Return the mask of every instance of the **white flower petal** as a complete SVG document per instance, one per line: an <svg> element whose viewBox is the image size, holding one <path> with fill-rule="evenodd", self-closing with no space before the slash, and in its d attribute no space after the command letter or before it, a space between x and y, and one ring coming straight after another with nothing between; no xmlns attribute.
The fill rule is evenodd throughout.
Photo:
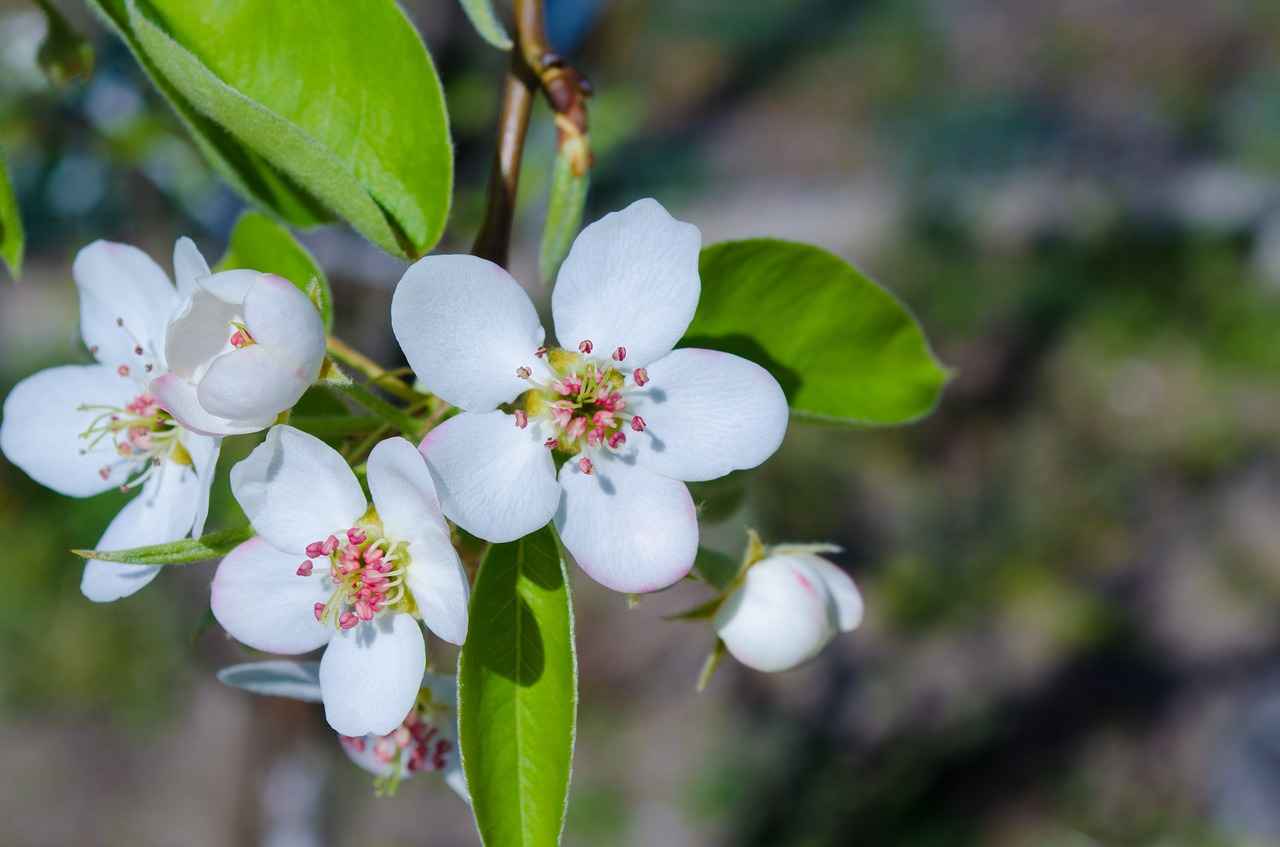
<svg viewBox="0 0 1280 847"><path fill-rule="evenodd" d="M583 474L575 460L568 461L559 472L564 495L554 521L564 544L584 571L605 586L625 593L644 593L667 587L687 575L697 552L698 538L695 506L686 486L681 482L652 473L628 457L601 452L592 475Z"/></svg>
<svg viewBox="0 0 1280 847"><path fill-rule="evenodd" d="M230 342L234 329L231 324L244 318L240 304L227 304L203 288L198 288L185 299L168 324L164 345L169 370L187 380L197 381L203 377L211 362L218 356L235 349Z"/></svg>
<svg viewBox="0 0 1280 847"><path fill-rule="evenodd" d="M441 513L435 486L423 456L405 438L393 437L378 443L370 453L367 463L367 476L371 495L387 536L393 540L409 542L421 537L427 532L448 535L448 528Z"/></svg>
<svg viewBox="0 0 1280 847"><path fill-rule="evenodd" d="M244 434L260 431L275 422L276 415L260 420L231 420L212 415L200 405L196 385L170 372L151 382L148 390L162 407L186 429L199 435L215 437Z"/></svg>
<svg viewBox="0 0 1280 847"><path fill-rule="evenodd" d="M832 616L840 631L848 632L857 628L862 621L864 614L864 603L860 593L849 574L828 560L817 555L802 555L797 556L809 565L822 578L829 593L834 607Z"/></svg>
<svg viewBox="0 0 1280 847"><path fill-rule="evenodd" d="M310 385L310 381L298 378L295 372L286 369L261 345L253 344L224 354L215 359L197 385L197 398L203 409L211 415L231 420L274 420L280 413L292 407Z"/></svg>
<svg viewBox="0 0 1280 847"><path fill-rule="evenodd" d="M759 561L749 568L742 583L716 612L714 626L730 653L743 664L765 673L789 669L812 659L833 637L835 628L829 618L829 595L822 579L806 562L795 556L773 556Z"/></svg>
<svg viewBox="0 0 1280 847"><path fill-rule="evenodd" d="M233 467L230 476L233 493L256 531L279 549L301 557L308 545L350 528L366 512L367 502L355 475L336 451L315 437L288 426L277 426L270 430L265 440L244 460Z"/></svg>
<svg viewBox="0 0 1280 847"><path fill-rule="evenodd" d="M184 430L180 435L180 442L192 460L192 468L200 484L195 517L191 531L192 537L198 538L202 535L209 508L209 500L211 487L214 480L221 446L221 439L201 435Z"/></svg>
<svg viewBox="0 0 1280 847"><path fill-rule="evenodd" d="M98 240L80 250L73 263L72 272L80 294L82 339L99 361L114 367L121 365L139 369L147 362L163 366L162 352L166 324L178 304L178 294L163 269L138 248L123 244ZM134 352L138 346L145 352L140 356Z"/></svg>
<svg viewBox="0 0 1280 847"><path fill-rule="evenodd" d="M272 274L263 274L249 289L244 300L245 325L256 344L267 351L293 378L306 386L314 382L318 376L325 355L326 337L323 321L318 311L306 294L285 278ZM279 410L292 406L296 398Z"/></svg>
<svg viewBox="0 0 1280 847"><path fill-rule="evenodd" d="M123 407L144 390L131 378L119 376L113 368L105 365L67 365L41 371L19 382L5 399L0 427L0 448L6 457L38 483L67 496L86 497L119 487L138 467L138 461L120 456L110 435L93 444L93 439L80 437L100 415ZM81 411L80 406L100 407Z"/></svg>
<svg viewBox="0 0 1280 847"><path fill-rule="evenodd" d="M545 340L545 332L526 293L506 271L491 262L467 255L427 256L411 265L397 286L392 303L392 327L411 367L429 390L455 406L473 412L489 411L527 391L528 383L517 376L516 369L523 366L539 373L545 366L533 355Z"/></svg>
<svg viewBox="0 0 1280 847"><path fill-rule="evenodd" d="M180 540L189 535L204 485L198 480L190 467L166 460L146 482L137 496L127 503L110 523L95 549L106 551L122 550ZM131 565L90 559L86 564L81 583L82 594L94 602L110 602L132 594L149 583L160 569L155 566Z"/></svg>
<svg viewBox="0 0 1280 847"><path fill-rule="evenodd" d="M174 273L177 290L180 297L184 298L193 293L198 287L198 280L211 275L209 266L194 242L189 237L183 236L176 241L174 253Z"/></svg>
<svg viewBox="0 0 1280 847"><path fill-rule="evenodd" d="M492 542L507 542L523 536L550 522L560 500L560 489L555 480L555 468L550 454L530 429L522 430L515 425L514 417L499 411L483 413L462 413L430 431L419 446L430 468L444 515L473 534Z"/></svg>
<svg viewBox="0 0 1280 847"><path fill-rule="evenodd" d="M335 630L315 619L314 604L327 602L334 587L328 577L328 568L317 567L311 576L298 576L296 570L304 559L302 554L287 553L277 549L263 537L256 537L237 546L219 564L212 583L210 603L215 618L231 636L250 647L272 653L289 654L305 653L324 645L333 637Z"/></svg>
<svg viewBox="0 0 1280 847"><path fill-rule="evenodd" d="M776 451L785 436L789 410L781 387L768 371L743 358L717 351L679 348L648 366L649 383L627 394L628 410L645 418L646 430L631 437L641 462L656 473L689 482L716 479L732 471L758 466Z"/></svg>
<svg viewBox="0 0 1280 847"><path fill-rule="evenodd" d="M236 269L219 272L199 281L200 287L211 294L224 303L231 305L240 306L244 303L249 289L262 275L259 271L248 269Z"/></svg>
<svg viewBox="0 0 1280 847"><path fill-rule="evenodd" d="M425 644L421 628L409 614L391 613L336 633L321 661L320 680L327 720L332 728L344 735L387 734L401 724L415 702L425 667Z"/></svg>
<svg viewBox="0 0 1280 847"><path fill-rule="evenodd" d="M319 681L319 661L302 662L285 660L269 660L239 664L221 669L216 674L218 681L260 695L282 697L307 702L322 703Z"/></svg>
<svg viewBox="0 0 1280 847"><path fill-rule="evenodd" d="M464 569L447 535L432 534L411 544L409 550L411 562L404 577L426 626L441 639L457 645L465 643L468 624L469 585Z"/></svg>
<svg viewBox="0 0 1280 847"><path fill-rule="evenodd" d="M644 366L669 352L682 337L694 315L700 292L698 269L701 235L695 226L674 220L657 201L645 198L582 229L559 272L551 301L557 340L566 349L576 348L582 340L591 340L597 353L607 356L619 346L626 346L628 367Z"/></svg>

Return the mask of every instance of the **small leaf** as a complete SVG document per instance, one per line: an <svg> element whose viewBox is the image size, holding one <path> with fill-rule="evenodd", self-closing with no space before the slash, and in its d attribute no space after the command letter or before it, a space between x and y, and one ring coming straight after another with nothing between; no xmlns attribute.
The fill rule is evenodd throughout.
<svg viewBox="0 0 1280 847"><path fill-rule="evenodd" d="M159 565L192 563L223 556L241 543L257 535L251 526L247 525L204 535L201 539L191 539L118 551L72 550L76 555L97 560L130 564Z"/></svg>
<svg viewBox="0 0 1280 847"><path fill-rule="evenodd" d="M317 281L318 304L326 329L331 328L333 313L332 295L328 281L314 257L285 229L263 213L250 211L241 215L233 227L226 252L217 264L215 270L246 268L279 275L289 280L303 292L308 293L313 279Z"/></svg>
<svg viewBox="0 0 1280 847"><path fill-rule="evenodd" d="M25 240L24 231L16 199L3 153L0 151L0 256L15 281L20 277L23 258Z"/></svg>
<svg viewBox="0 0 1280 847"><path fill-rule="evenodd" d="M492 545L483 559L473 591L469 632L459 658L460 751L478 828L486 847L527 847L557 844L563 825L574 743L577 695L577 670L570 591L563 556L549 527L516 541Z"/></svg>
<svg viewBox="0 0 1280 847"><path fill-rule="evenodd" d="M460 0L461 6L478 34L491 45L501 50L509 51L514 44L497 16L491 0Z"/></svg>
<svg viewBox="0 0 1280 847"><path fill-rule="evenodd" d="M718 591L725 591L742 570L741 562L726 554L703 546L699 546L693 566L693 573L704 582Z"/></svg>
<svg viewBox="0 0 1280 847"><path fill-rule="evenodd" d="M585 171L579 176L574 174L572 159L564 149L557 153L553 170L546 219L543 227L539 258L539 273L544 284L550 284L567 255L581 224L589 183L589 171Z"/></svg>
<svg viewBox="0 0 1280 847"><path fill-rule="evenodd" d="M934 356L918 323L903 303L839 257L812 245L769 239L756 239L711 245L702 251L700 265L702 291L698 309L681 346L711 348L743 356L767 368L781 384L793 412L798 416L848 424L899 424L919 419L933 410L949 374Z"/></svg>

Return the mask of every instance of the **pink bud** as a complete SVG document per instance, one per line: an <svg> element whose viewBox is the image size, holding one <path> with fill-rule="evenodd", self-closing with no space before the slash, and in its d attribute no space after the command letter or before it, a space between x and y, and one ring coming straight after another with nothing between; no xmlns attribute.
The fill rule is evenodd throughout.
<svg viewBox="0 0 1280 847"><path fill-rule="evenodd" d="M649 382L649 377L645 368L637 368L633 373L633 378L637 386L642 387Z"/></svg>
<svg viewBox="0 0 1280 847"><path fill-rule="evenodd" d="M593 345L590 340L583 340L580 344L578 349L581 353L586 354L592 353Z"/></svg>
<svg viewBox="0 0 1280 847"><path fill-rule="evenodd" d="M626 358L626 351L625 347L619 346L612 355L613 360L621 362Z"/></svg>
<svg viewBox="0 0 1280 847"><path fill-rule="evenodd" d="M644 420L641 416L637 415L632 418L630 426L635 432L642 432L645 430L646 424Z"/></svg>
<svg viewBox="0 0 1280 847"><path fill-rule="evenodd" d="M578 465L583 474L590 475L594 473L595 469L593 464L589 458L584 457L578 460Z"/></svg>
<svg viewBox="0 0 1280 847"><path fill-rule="evenodd" d="M307 577L312 575L313 571L313 564L309 559L302 562L297 569L296 574L299 576Z"/></svg>

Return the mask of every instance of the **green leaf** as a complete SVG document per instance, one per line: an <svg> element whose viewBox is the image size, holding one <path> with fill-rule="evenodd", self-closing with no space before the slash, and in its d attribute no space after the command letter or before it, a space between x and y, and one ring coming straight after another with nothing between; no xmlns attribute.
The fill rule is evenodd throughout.
<svg viewBox="0 0 1280 847"><path fill-rule="evenodd" d="M700 262L702 290L698 309L681 346L711 348L743 356L767 368L781 384L793 412L798 416L848 424L897 424L919 419L933 410L950 373L936 360L916 319L899 300L842 259L813 245L769 239L755 239L711 245L702 251Z"/></svg>
<svg viewBox="0 0 1280 847"><path fill-rule="evenodd" d="M215 270L247 268L283 276L307 294L313 279L318 283L318 304L326 329L331 328L333 313L331 289L323 271L313 257L288 231L264 214L250 211L243 214L233 227L226 252L219 261Z"/></svg>
<svg viewBox="0 0 1280 847"><path fill-rule="evenodd" d="M312 0L306 3L265 3L252 0L91 0L107 12L162 91L166 90L178 111L198 114L219 128L238 152L219 150L215 165L231 165L244 189L241 158L276 169L304 206L325 206L388 252L412 259L436 244L447 216L452 184L452 153L441 86L420 38L393 0ZM294 215L269 203L266 208L299 225ZM262 192L248 191L258 201Z"/></svg>
<svg viewBox="0 0 1280 847"><path fill-rule="evenodd" d="M0 151L0 256L15 281L20 277L23 258L25 240L24 231L16 199L3 154Z"/></svg>
<svg viewBox="0 0 1280 847"><path fill-rule="evenodd" d="M581 176L574 176L571 157L563 150L559 150L554 164L546 218L542 233L539 258L539 273L544 284L550 284L567 255L581 224L589 183L589 171L585 171Z"/></svg>
<svg viewBox="0 0 1280 847"><path fill-rule="evenodd" d="M460 0L463 9L478 34L491 45L501 50L508 51L514 46L512 41L496 14L491 0Z"/></svg>
<svg viewBox="0 0 1280 847"><path fill-rule="evenodd" d="M295 226L305 227L332 220L333 216L313 197L277 171L266 159L243 146L225 129L203 114L170 84L143 51L130 25L126 0L85 0L101 20L123 40L187 129L199 150L235 191L251 202L278 215Z"/></svg>
<svg viewBox="0 0 1280 847"><path fill-rule="evenodd" d="M718 591L725 591L743 570L742 562L722 552L699 545L692 570L696 577Z"/></svg>
<svg viewBox="0 0 1280 847"><path fill-rule="evenodd" d="M570 591L564 561L557 540L547 527L517 541L492 545L483 559L473 590L468 637L459 657L459 709L461 757L479 831L486 847L528 847L557 844L562 830L571 770L577 703L577 670Z"/></svg>
<svg viewBox="0 0 1280 847"><path fill-rule="evenodd" d="M103 561L147 565L186 564L223 556L241 543L257 535L251 526L247 525L204 535L199 539L191 539L118 551L72 550L76 555Z"/></svg>

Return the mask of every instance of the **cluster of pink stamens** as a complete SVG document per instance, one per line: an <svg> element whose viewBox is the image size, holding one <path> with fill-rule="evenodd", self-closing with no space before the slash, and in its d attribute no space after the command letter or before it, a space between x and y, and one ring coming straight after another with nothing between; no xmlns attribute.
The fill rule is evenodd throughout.
<svg viewBox="0 0 1280 847"><path fill-rule="evenodd" d="M353 527L345 531L342 541L334 535L308 545L305 551L307 558L299 565L296 574L307 578L314 573L313 559L329 558L330 562L330 579L336 588L327 603L315 603L314 610L316 619L326 625L332 624L342 629L351 629L362 621L370 621L380 612L397 604L405 596L403 551L399 542L388 545L385 539L372 539L366 528Z"/></svg>
<svg viewBox="0 0 1280 847"><path fill-rule="evenodd" d="M174 421L149 392L143 392L132 399L122 408L102 406L80 406L81 411L101 410L81 435L89 443L80 452L86 453L97 446L105 438L110 437L118 455L135 463L146 463L147 467L143 475L120 488L126 490L142 483L150 474L152 468L159 465L162 457L174 447L178 431ZM99 469L99 475L104 480L110 477L114 467L108 465Z"/></svg>
<svg viewBox="0 0 1280 847"><path fill-rule="evenodd" d="M362 737L340 735L340 742L353 754L361 754L370 748L376 761L388 769L378 781L379 793L393 793L402 775L444 770L448 763L446 756L454 749L454 743L439 730L438 722L448 718L447 710L433 703L429 690L423 687L415 705L399 727L384 736L373 735Z"/></svg>
<svg viewBox="0 0 1280 847"><path fill-rule="evenodd" d="M540 405L553 430L543 445L549 449L560 449L573 453L586 448L604 448L617 452L627 440L624 425L636 432L644 432L645 422L642 417L626 412L627 406L624 395L629 388L625 374L610 366L602 367L594 362L577 360L568 372L556 373L557 378L546 384L535 382L546 402ZM635 387L642 387L650 380L644 367L631 372L631 381ZM523 429L530 421L528 410L517 410L514 414L516 425ZM583 473L592 474L595 468L590 458L583 456L576 461ZM621 363L626 357L626 348L618 347L611 353L611 360ZM577 347L582 356L592 353L593 343L584 339ZM531 382L532 370L526 367L519 367L516 375ZM552 359L545 347L539 347L534 357Z"/></svg>

